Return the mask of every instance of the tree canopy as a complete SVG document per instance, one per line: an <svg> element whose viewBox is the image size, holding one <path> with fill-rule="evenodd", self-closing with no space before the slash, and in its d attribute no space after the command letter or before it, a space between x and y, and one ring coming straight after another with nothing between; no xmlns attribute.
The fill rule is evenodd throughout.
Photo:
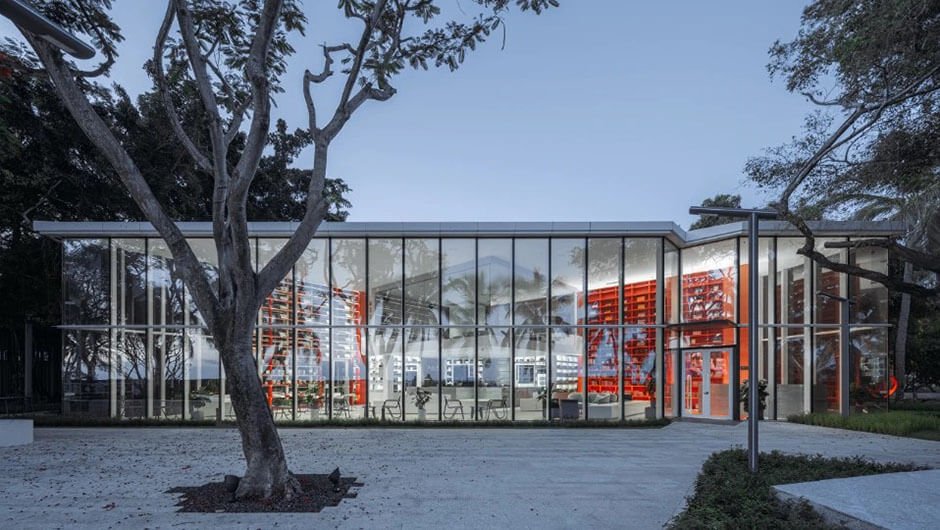
<svg viewBox="0 0 940 530"><path fill-rule="evenodd" d="M741 196L737 194L733 195L729 194L717 194L714 196L703 200L700 206L705 207L716 207L741 208ZM690 226L690 230L692 230L725 224L737 221L738 219L723 216L703 215Z"/></svg>
<svg viewBox="0 0 940 530"><path fill-rule="evenodd" d="M747 161L746 173L760 187L778 192L777 208L807 236L807 243L800 252L834 270L861 275L903 292L932 297L940 293L936 281L910 282L833 262L813 248L813 234L804 221L807 216L906 221L911 228L902 241L857 241L852 246L880 246L934 276L940 271L940 181L937 177L940 162L937 141L940 130L940 1L902 0L817 0L805 8L800 31L793 41L776 43L770 48L770 76L783 81L787 90L802 94L818 107L806 118L802 132L787 142Z"/></svg>

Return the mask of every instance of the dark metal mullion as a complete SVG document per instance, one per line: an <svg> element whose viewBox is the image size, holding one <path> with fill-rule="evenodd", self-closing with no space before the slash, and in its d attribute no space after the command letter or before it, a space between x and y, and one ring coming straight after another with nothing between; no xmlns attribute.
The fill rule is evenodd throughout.
<svg viewBox="0 0 940 530"><path fill-rule="evenodd" d="M473 400L473 407L471 417L473 421L477 420L479 385L478 369L479 363L479 338L480 326L473 329L474 345L474 356L472 368L474 393ZM481 325L479 317L480 310L479 301L480 282L479 267L479 238L474 238L474 311L473 320L476 325ZM485 333L487 328L483 328Z"/></svg>
<svg viewBox="0 0 940 530"><path fill-rule="evenodd" d="M677 417L681 417L685 415L685 405L684 370L685 354L683 346L683 341L685 332L681 325L684 321L684 315L683 306L684 302L683 293L683 250L677 246L673 245L676 250L676 268L677 298L676 302L677 306L677 323L679 326L676 336L677 342L675 350L677 370L677 402L679 406L677 408Z"/></svg>
<svg viewBox="0 0 940 530"><path fill-rule="evenodd" d="M329 327L327 331L329 338L328 351L329 369L329 373L327 378L329 385L328 389L324 397L326 401L327 409L327 418L332 419L332 399L335 387L334 375L335 373L335 368L333 350L334 337L333 304L334 293L333 282L333 237L327 239L327 251L328 287L329 291L328 296L328 307L329 305L328 317Z"/></svg>
<svg viewBox="0 0 940 530"><path fill-rule="evenodd" d="M543 403L543 412L548 420L551 421L551 392L553 376L553 364L552 360L553 350L553 346L554 328L548 327L547 354L547 375L548 381L546 393L546 398ZM552 272L553 250L553 237L548 238L548 267L547 271L548 281L548 299L549 319L547 324L551 325L553 313L552 305L552 287L553 279ZM513 402L513 411L515 407Z"/></svg>
<svg viewBox="0 0 940 530"><path fill-rule="evenodd" d="M59 263L61 272L59 281L60 285L60 314L64 320L68 320L66 314L66 308L67 286L65 261L66 247L66 243L69 239L63 239L59 246L60 250ZM64 365L66 355L66 335L68 331L59 330L60 356L59 363ZM65 371L61 370L59 381L60 395L60 410L65 412ZM82 331L74 332L79 338L81 342L83 340ZM185 361L183 364L183 376L185 382ZM184 396L187 394L184 389ZM183 408L185 412L185 403Z"/></svg>
<svg viewBox="0 0 940 530"><path fill-rule="evenodd" d="M291 375L290 388L292 392L292 419L297 420L297 414L298 395L297 388L297 350L298 346L297 313L298 309L297 296L296 266L292 264L291 271L291 286L290 290L291 294L290 305L291 307L290 320L294 327L289 334L292 343L291 354Z"/></svg>
<svg viewBox="0 0 940 530"><path fill-rule="evenodd" d="M437 372L438 402L438 421L443 421L443 360L442 356L443 344L443 330L441 326L443 302L443 237L436 238L437 244L438 261L437 266L437 285L438 289L437 304L437 334L438 354L437 358L438 362Z"/></svg>
<svg viewBox="0 0 940 530"><path fill-rule="evenodd" d="M405 269L406 265L405 254L405 237L400 238L401 246L401 262L400 299L400 307L401 331L400 337L401 341L401 367L402 391L402 422L406 422L407 412L407 394L406 367L407 367L406 356L407 329L405 326L405 306L404 302L405 296ZM416 392L418 382L416 373Z"/></svg>
<svg viewBox="0 0 940 530"><path fill-rule="evenodd" d="M370 262L370 237L363 238L364 249L364 271L365 303L361 310L362 319L366 324L362 335L364 339L363 344L365 365L366 383L366 403L364 415L368 417L368 403L370 387L369 374L369 365L371 345L370 345L372 329L368 325L370 316L369 311L369 297L372 293L370 291L370 276L369 272ZM404 401L404 392L402 395L402 401ZM330 401L332 405L332 393ZM354 336L356 336L355 329Z"/></svg>
<svg viewBox="0 0 940 530"><path fill-rule="evenodd" d="M665 352L665 330L662 326L665 322L665 246L666 242L664 238L658 238L656 271L657 285L655 299L656 347L656 358L654 362L654 417L659 418L665 417L665 386L667 378Z"/></svg>
<svg viewBox="0 0 940 530"><path fill-rule="evenodd" d="M765 302L767 309L767 317L768 323L779 323L781 317L777 311L779 297L783 297L783 288L779 296L775 294L778 271L777 237L771 237L769 244L770 251L767 290L767 295ZM772 418L777 420L778 400L777 378L781 375L776 371L777 362L780 352L777 347L778 339L776 328L767 328L768 375L771 374L770 366L774 367L773 373L775 377L769 377L768 385L771 390L773 407ZM778 307L783 307L781 302ZM772 299L773 304L769 304Z"/></svg>
<svg viewBox="0 0 940 530"><path fill-rule="evenodd" d="M510 328L509 332L510 344L510 400L513 405L510 416L510 420L515 420L515 411L514 411L516 383L515 371L516 343L515 325L516 317L516 294L515 289L516 265L516 249L517 237L510 238L511 246L510 260L511 264L510 293L511 297L510 306Z"/></svg>
<svg viewBox="0 0 940 530"><path fill-rule="evenodd" d="M741 312L741 293L742 287L741 276L741 237L735 237L735 259L736 281L735 303L733 319L735 323L735 333L732 351L731 387L730 392L731 397L730 414L732 420L739 420L741 415L739 398L741 381L741 343L740 338L742 317ZM749 379L753 377L753 362L752 358L754 354L749 347L748 374ZM748 270L749 278L753 272L754 266L748 259ZM752 332L752 323L748 321L748 334ZM749 241L749 246L753 242Z"/></svg>
<svg viewBox="0 0 940 530"><path fill-rule="evenodd" d="M147 391L147 396L145 402L145 417L152 418L154 409L153 404L154 384L153 367L154 347L154 338L153 329L154 325L153 316L153 302L152 295L153 291L150 281L150 277L149 242L148 238L142 238L144 242L144 286L146 303L147 307L145 316L148 327L145 333L145 372L148 378Z"/></svg>
<svg viewBox="0 0 940 530"><path fill-rule="evenodd" d="M627 238L620 237L620 248L617 252L617 294L617 336L614 340L617 345L617 399L620 403L620 421L623 421L627 408L626 402L623 398L624 394L623 383L623 373L627 367L624 357L627 345L627 337L626 322L623 315L626 310L623 292L627 287L626 269L627 265L626 255L627 251Z"/></svg>
<svg viewBox="0 0 940 530"><path fill-rule="evenodd" d="M588 338L590 335L590 328L581 328L583 342L582 349L582 359L585 377L584 384L584 388L582 392L582 404L585 421L589 420L589 408L588 403L589 385L591 377L588 361ZM586 237L582 239L584 247L584 258L582 264L584 271L582 275L582 321L587 325L587 314L586 310L588 293L587 288L587 279L589 256L588 240Z"/></svg>
<svg viewBox="0 0 940 530"><path fill-rule="evenodd" d="M804 257L805 280L804 295L804 323L816 324L816 318L818 298L815 294L817 289L816 280L817 263ZM804 367L804 384L809 388L809 402L804 404L804 412L807 408L811 412L816 412L815 407L816 355L815 348L817 339L816 329L810 326L809 340L804 340L804 346L810 353L808 366ZM806 304L807 295L810 303Z"/></svg>
<svg viewBox="0 0 940 530"><path fill-rule="evenodd" d="M116 368L117 364L115 357L117 350L117 329L110 329L108 335L108 355L110 384L111 396L109 400L109 407L110 417L117 417L118 381ZM113 252L113 238L109 237L107 246L108 266L108 288L109 292L108 303L108 307L109 321L116 326L117 322L117 314L115 308L115 291L117 290L116 277L116 265L113 265L114 261Z"/></svg>
<svg viewBox="0 0 940 530"><path fill-rule="evenodd" d="M625 299L624 295L625 285L625 269L626 265L625 258L627 238L619 237L618 262L617 295L617 324L615 342L617 345L617 376L620 407L621 408L619 418L622 422L625 418L624 379L624 373L626 366L624 361L626 342L626 334L624 326Z"/></svg>

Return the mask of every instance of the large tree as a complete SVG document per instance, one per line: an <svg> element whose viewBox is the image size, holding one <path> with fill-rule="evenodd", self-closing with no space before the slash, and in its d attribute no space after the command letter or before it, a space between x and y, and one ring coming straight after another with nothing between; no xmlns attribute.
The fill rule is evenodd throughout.
<svg viewBox="0 0 940 530"><path fill-rule="evenodd" d="M803 131L789 142L748 161L746 169L751 179L762 187L779 190L777 209L805 235L805 245L798 251L829 269L865 277L902 293L895 344L895 374L900 381L906 381L905 355L912 294L934 304L940 300L940 143L940 0L817 0L805 8L798 37L789 43L776 42L771 49L770 75L785 80L787 90L801 93L818 108L806 118ZM805 219L820 216L834 216L853 219L906 221L909 231L900 239L862 239L839 243L826 243L826 247L882 247L904 263L901 273L874 271L829 259L816 245L814 234Z"/></svg>
<svg viewBox="0 0 940 530"><path fill-rule="evenodd" d="M14 342L15 374L6 374L18 389L24 377L25 321L47 327L61 323L58 245L32 232L32 219L71 221L96 220L146 220L122 188L113 185L113 171L67 112L47 77L32 75L0 44L0 189L5 190L0 196L0 288L5 302L0 308L0 325ZM196 168L182 144L176 139L158 96L150 91L132 100L118 84L112 87L94 86L96 111L114 131L122 131L121 139L173 219L200 220L211 219L211 204L202 190L211 189L211 179ZM304 131L289 131L285 124L279 122L268 138L272 148L261 160L255 186L248 202L249 217L256 220L298 221L306 205L294 191L309 171L290 167L302 148L311 142ZM344 221L350 204L343 195L349 190L342 179L328 179L324 191L331 205L327 220ZM178 109L195 117L202 107L191 83L176 87ZM35 386L44 393L32 395L34 402L55 398L56 386ZM232 146L239 150L244 138L235 139Z"/></svg>
<svg viewBox="0 0 940 530"><path fill-rule="evenodd" d="M759 186L780 191L775 207L807 237L799 252L830 269L855 274L884 284L897 291L935 299L940 292L936 276L940 271L940 156L936 144L940 131L940 0L817 0L805 8L798 36L793 41L773 44L769 69L772 76L784 80L787 90L802 94L818 108L807 117L803 131L789 142L747 162L746 171ZM816 247L814 235L805 221L807 211L814 215L907 220L912 229L901 239L858 240L846 243L826 243L827 247L880 247L934 277L923 282L834 262Z"/></svg>
<svg viewBox="0 0 940 530"><path fill-rule="evenodd" d="M386 101L396 93L391 81L407 67L426 69L429 64L456 69L467 54L502 24L502 15L512 7L539 13L557 0L475 0L476 14L467 20L436 24L440 9L435 0L340 0L338 7L346 18L362 27L357 41L326 43L319 50L320 67L305 73L301 89L308 113L305 129L313 148L310 171L297 191L305 196L305 209L295 232L262 270L256 272L251 264L248 231L248 197L269 141L272 100L282 87L287 57L294 52L288 35L305 31L306 18L297 0L169 0L156 38L149 70L174 133L198 169L211 178L212 233L218 255L217 277L210 277L201 266L172 217L154 193L152 180L142 173L134 155L95 110L86 76L106 72L116 56L120 30L108 16L109 0L86 0L68 3L44 2L39 9L68 29L88 36L107 60L92 72L82 72L48 42L24 30L25 39L52 81L65 107L110 165L124 188L169 246L220 353L248 466L235 494L239 497L293 496L299 486L287 467L281 442L263 394L252 351L251 339L260 305L303 252L329 208L324 196L329 148L351 117L369 101ZM205 118L194 123L178 110L172 81L181 77L194 83ZM324 119L323 102L316 99L311 88L336 76L342 89L334 108ZM232 143L243 135L243 148L233 154Z"/></svg>

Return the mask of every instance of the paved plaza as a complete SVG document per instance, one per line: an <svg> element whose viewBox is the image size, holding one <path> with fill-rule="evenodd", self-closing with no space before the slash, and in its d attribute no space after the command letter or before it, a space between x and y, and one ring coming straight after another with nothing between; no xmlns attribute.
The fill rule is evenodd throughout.
<svg viewBox="0 0 940 530"><path fill-rule="evenodd" d="M482 429L353 428L285 429L281 433L294 472L327 473L338 465L345 476L355 476L364 484L357 497L315 514L176 514L176 496L163 492L174 486L197 485L243 471L237 431L226 428L71 428L37 429L33 445L0 449L0 528L95 528L118 527L183 528L312 528L569 528L608 527L659 528L681 509L703 461L714 451L746 444L746 426L677 422L660 429ZM940 443L793 424L767 422L762 424L762 449L839 456L861 455L882 462L911 462L940 468Z"/></svg>

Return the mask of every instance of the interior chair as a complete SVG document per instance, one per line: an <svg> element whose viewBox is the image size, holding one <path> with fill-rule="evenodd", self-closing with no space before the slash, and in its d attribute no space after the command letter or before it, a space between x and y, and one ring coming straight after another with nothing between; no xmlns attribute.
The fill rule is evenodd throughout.
<svg viewBox="0 0 940 530"><path fill-rule="evenodd" d="M443 396L444 401L443 416L446 419L455 419L456 415L459 413L461 420L465 419L465 415L462 401L457 399L451 398L445 393Z"/></svg>
<svg viewBox="0 0 940 530"><path fill-rule="evenodd" d="M401 420L403 410L401 404L401 394L397 398L389 399L383 401L381 414L383 419Z"/></svg>

